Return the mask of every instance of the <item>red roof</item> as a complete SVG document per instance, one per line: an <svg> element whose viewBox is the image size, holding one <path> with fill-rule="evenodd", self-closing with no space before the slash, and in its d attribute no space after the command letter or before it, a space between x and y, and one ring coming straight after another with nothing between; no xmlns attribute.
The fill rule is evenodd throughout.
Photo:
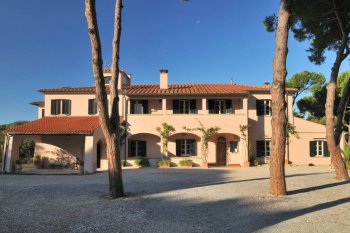
<svg viewBox="0 0 350 233"><path fill-rule="evenodd" d="M4 131L4 132L12 134L79 134L90 135L100 126L99 121L99 116L63 116L61 117L46 117L21 125L12 127Z"/></svg>
<svg viewBox="0 0 350 233"><path fill-rule="evenodd" d="M35 106L42 107L44 107L45 103L45 101L35 101L33 102L29 103L33 105Z"/></svg>
<svg viewBox="0 0 350 233"><path fill-rule="evenodd" d="M147 95L152 94L229 94L246 93L250 92L259 91L270 92L270 86L260 86L237 84L169 84L167 89L160 89L160 84L130 84L128 85L123 85L123 90L126 95L131 94L129 95L143 94ZM95 86L90 86L86 87L67 87L57 88L39 89L40 92L79 92L95 92ZM290 88L285 89L292 92L296 91L296 89ZM109 90L109 85L106 85L107 93Z"/></svg>
<svg viewBox="0 0 350 233"><path fill-rule="evenodd" d="M134 84L132 85L128 85L124 86L124 90L126 94L227 94L246 93L250 91L269 91L271 87L256 86L236 84L172 84L168 85L168 89L160 89L160 84Z"/></svg>

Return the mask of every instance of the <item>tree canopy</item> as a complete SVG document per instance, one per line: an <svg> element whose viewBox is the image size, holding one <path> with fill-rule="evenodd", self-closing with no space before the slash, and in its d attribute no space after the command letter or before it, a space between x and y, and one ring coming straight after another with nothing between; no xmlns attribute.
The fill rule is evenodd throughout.
<svg viewBox="0 0 350 233"><path fill-rule="evenodd" d="M294 106L296 98L301 95L304 91L304 93L308 91L315 92L321 88L325 82L325 78L323 74L307 71L306 70L299 73L294 74L291 78L287 80L286 85L286 87L290 88L294 88L298 91L295 93L293 97L293 101L292 105Z"/></svg>

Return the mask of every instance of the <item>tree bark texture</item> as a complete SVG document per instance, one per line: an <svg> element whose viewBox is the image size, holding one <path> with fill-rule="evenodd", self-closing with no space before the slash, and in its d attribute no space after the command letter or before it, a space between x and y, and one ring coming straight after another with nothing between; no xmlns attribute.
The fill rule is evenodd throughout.
<svg viewBox="0 0 350 233"><path fill-rule="evenodd" d="M349 180L349 175L344 162L342 158L340 149L339 142L336 142L335 134L334 129L334 106L336 94L337 80L338 75L341 64L348 54L349 52L345 53L347 47L348 41L348 36L345 32L342 21L338 13L336 8L335 1L333 1L333 9L338 22L340 28L342 32L342 42L338 49L335 61L333 65L329 83L327 87L327 94L325 110L326 108L326 136L327 142L331 157L331 161L334 167L336 175L336 179L345 180Z"/></svg>
<svg viewBox="0 0 350 233"><path fill-rule="evenodd" d="M92 50L92 64L93 72L96 88L96 98L99 111L99 115L100 125L106 141L107 147L107 153L109 177L109 190L111 199L124 196L124 191L122 179L122 175L119 142L119 123L118 100L117 88L118 84L118 74L112 73L112 80L114 78L114 84L110 84L111 92L115 96L111 96L112 113L109 117L106 86L103 75L102 55L96 13L96 7L95 0L85 0L85 14L87 21L89 34ZM114 71L119 73L118 60L120 55L116 55L118 59L114 60L115 64L111 64ZM121 9L121 0L117 0L116 7L120 5L120 9L115 9L119 16L118 24L120 23ZM113 53L119 54L119 45L115 47L113 45ZM121 28L120 25L115 25L115 29L119 30L118 35L120 39L120 32ZM118 38L118 44L120 40Z"/></svg>
<svg viewBox="0 0 350 233"><path fill-rule="evenodd" d="M270 160L270 193L275 196L286 195L285 168L285 148L286 126L287 122L286 118L285 85L285 81L287 73L286 66L286 61L288 50L287 44L288 40L289 23L290 13L289 8L286 2L288 0L281 0L280 6L276 36L276 42L275 53L273 63L273 81L271 89L272 103L272 140Z"/></svg>
<svg viewBox="0 0 350 233"><path fill-rule="evenodd" d="M348 80L348 81L343 91L343 92L339 105L337 109L337 121L335 129L335 142L338 146L340 142L340 138L343 131L343 126L345 122L344 121L344 117L346 113L346 106L348 105L350 96L350 80Z"/></svg>

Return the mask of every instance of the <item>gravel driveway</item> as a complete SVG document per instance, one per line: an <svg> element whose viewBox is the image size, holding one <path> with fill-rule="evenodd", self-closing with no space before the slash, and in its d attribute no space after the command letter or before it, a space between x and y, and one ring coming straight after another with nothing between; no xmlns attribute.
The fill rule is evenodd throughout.
<svg viewBox="0 0 350 233"><path fill-rule="evenodd" d="M245 169L163 169L149 168L124 171L124 185L129 197L113 200L106 198L108 174L104 173L83 176L73 175L0 175L0 232L192 232L350 232L350 183L333 180L334 172L328 167L287 167L287 185L290 195L285 197L276 198L269 195L268 166Z"/></svg>

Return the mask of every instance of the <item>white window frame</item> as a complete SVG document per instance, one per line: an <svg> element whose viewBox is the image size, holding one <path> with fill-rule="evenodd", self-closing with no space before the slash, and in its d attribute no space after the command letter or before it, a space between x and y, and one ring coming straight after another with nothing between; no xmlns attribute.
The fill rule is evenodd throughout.
<svg viewBox="0 0 350 233"><path fill-rule="evenodd" d="M214 100L214 109L216 114L225 114L226 112L226 100Z"/></svg>

